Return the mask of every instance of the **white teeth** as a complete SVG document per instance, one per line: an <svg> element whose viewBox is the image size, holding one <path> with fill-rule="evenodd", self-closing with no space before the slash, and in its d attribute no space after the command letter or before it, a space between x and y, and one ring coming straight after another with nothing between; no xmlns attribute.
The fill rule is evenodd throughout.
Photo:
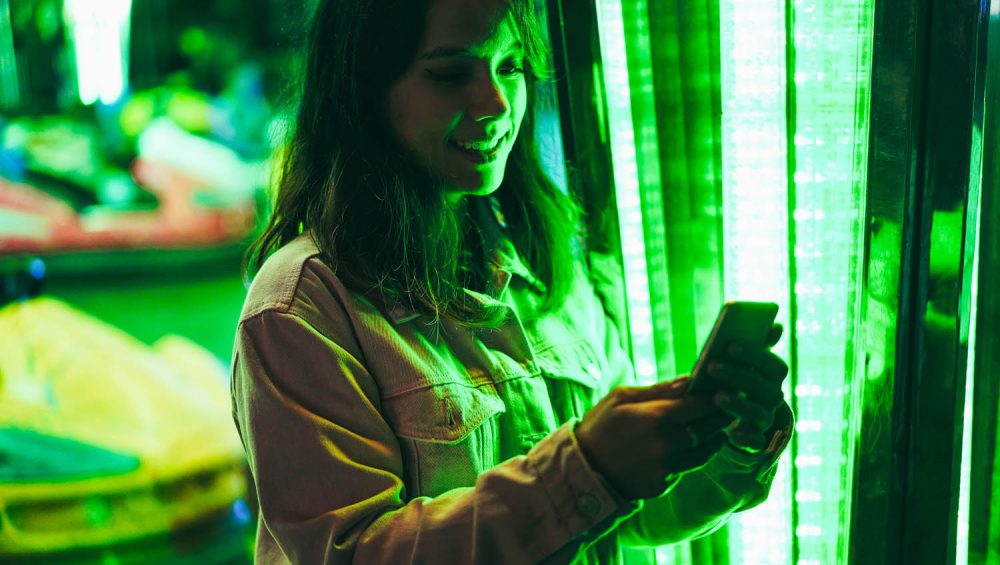
<svg viewBox="0 0 1000 565"><path fill-rule="evenodd" d="M499 144L503 138L501 137L490 141L484 141L466 142L457 140L453 140L454 144L464 149L479 152L492 152Z"/></svg>

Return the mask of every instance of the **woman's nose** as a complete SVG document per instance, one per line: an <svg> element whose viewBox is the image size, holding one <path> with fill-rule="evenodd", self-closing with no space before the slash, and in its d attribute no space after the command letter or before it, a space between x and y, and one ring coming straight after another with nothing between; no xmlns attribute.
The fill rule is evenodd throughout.
<svg viewBox="0 0 1000 565"><path fill-rule="evenodd" d="M478 121L488 119L496 119L505 116L509 111L509 103L500 83L492 77L482 79L476 86L474 96L469 109L472 118Z"/></svg>

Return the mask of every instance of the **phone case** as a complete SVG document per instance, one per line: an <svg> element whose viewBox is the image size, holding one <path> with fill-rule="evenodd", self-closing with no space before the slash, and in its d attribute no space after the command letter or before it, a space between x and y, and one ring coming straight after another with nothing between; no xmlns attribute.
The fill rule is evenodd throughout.
<svg viewBox="0 0 1000 565"><path fill-rule="evenodd" d="M707 371L709 363L714 359L726 359L729 345L735 341L764 345L769 335L778 311L778 305L771 302L758 302L737 301L726 303L720 311L719 315L691 373L691 379L688 388L688 393L711 394L719 388Z"/></svg>

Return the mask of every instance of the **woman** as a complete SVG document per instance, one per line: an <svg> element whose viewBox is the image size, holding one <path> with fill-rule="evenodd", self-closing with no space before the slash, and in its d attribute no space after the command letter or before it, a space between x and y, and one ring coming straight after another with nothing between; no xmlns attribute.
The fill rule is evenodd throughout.
<svg viewBox="0 0 1000 565"><path fill-rule="evenodd" d="M615 321L622 319L598 270L588 270L577 240L578 210L540 171L533 136L533 84L546 76L545 55L529 0L331 0L321 2L314 20L301 104L270 224L253 249L257 272L241 316L234 356L233 391L236 421L247 452L261 508L256 555L259 562L330 563L619 563L622 546L670 543L705 533L766 496L775 461L787 438L790 415L779 391L787 366L766 348L748 348L712 370L729 389L713 399L684 395L684 379L638 388Z"/></svg>

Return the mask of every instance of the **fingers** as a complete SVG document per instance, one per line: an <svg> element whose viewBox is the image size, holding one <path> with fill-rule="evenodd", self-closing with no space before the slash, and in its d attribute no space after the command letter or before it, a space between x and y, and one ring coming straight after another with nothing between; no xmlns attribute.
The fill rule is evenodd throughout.
<svg viewBox="0 0 1000 565"><path fill-rule="evenodd" d="M743 425L748 425L760 431L768 430L773 422L773 411L769 411L759 404L727 391L718 392L715 398L716 404L722 411L730 417L730 421L737 418Z"/></svg>
<svg viewBox="0 0 1000 565"><path fill-rule="evenodd" d="M722 434L735 418L730 414L716 410L706 416L682 425L674 424L674 429L671 433L678 437L682 448L694 449L713 439L717 435Z"/></svg>
<svg viewBox="0 0 1000 565"><path fill-rule="evenodd" d="M768 337L766 341L766 345L768 348L773 347L779 342L782 336L783 332L783 326L780 324L774 324L771 329L769 333Z"/></svg>
<svg viewBox="0 0 1000 565"><path fill-rule="evenodd" d="M782 392L775 382L760 376L754 371L735 364L726 362L714 361L709 366L709 374L726 388L739 393L744 392L748 397L767 408L772 410L778 406L783 400Z"/></svg>
<svg viewBox="0 0 1000 565"><path fill-rule="evenodd" d="M728 430L726 434L733 445L739 448L752 453L758 453L768 448L768 441L763 431L753 426L747 424L739 423Z"/></svg>
<svg viewBox="0 0 1000 565"><path fill-rule="evenodd" d="M766 348L748 347L744 344L736 343L731 346L727 352L730 360L753 369L757 373L774 382L781 383L787 375L789 370L788 366L783 359Z"/></svg>

